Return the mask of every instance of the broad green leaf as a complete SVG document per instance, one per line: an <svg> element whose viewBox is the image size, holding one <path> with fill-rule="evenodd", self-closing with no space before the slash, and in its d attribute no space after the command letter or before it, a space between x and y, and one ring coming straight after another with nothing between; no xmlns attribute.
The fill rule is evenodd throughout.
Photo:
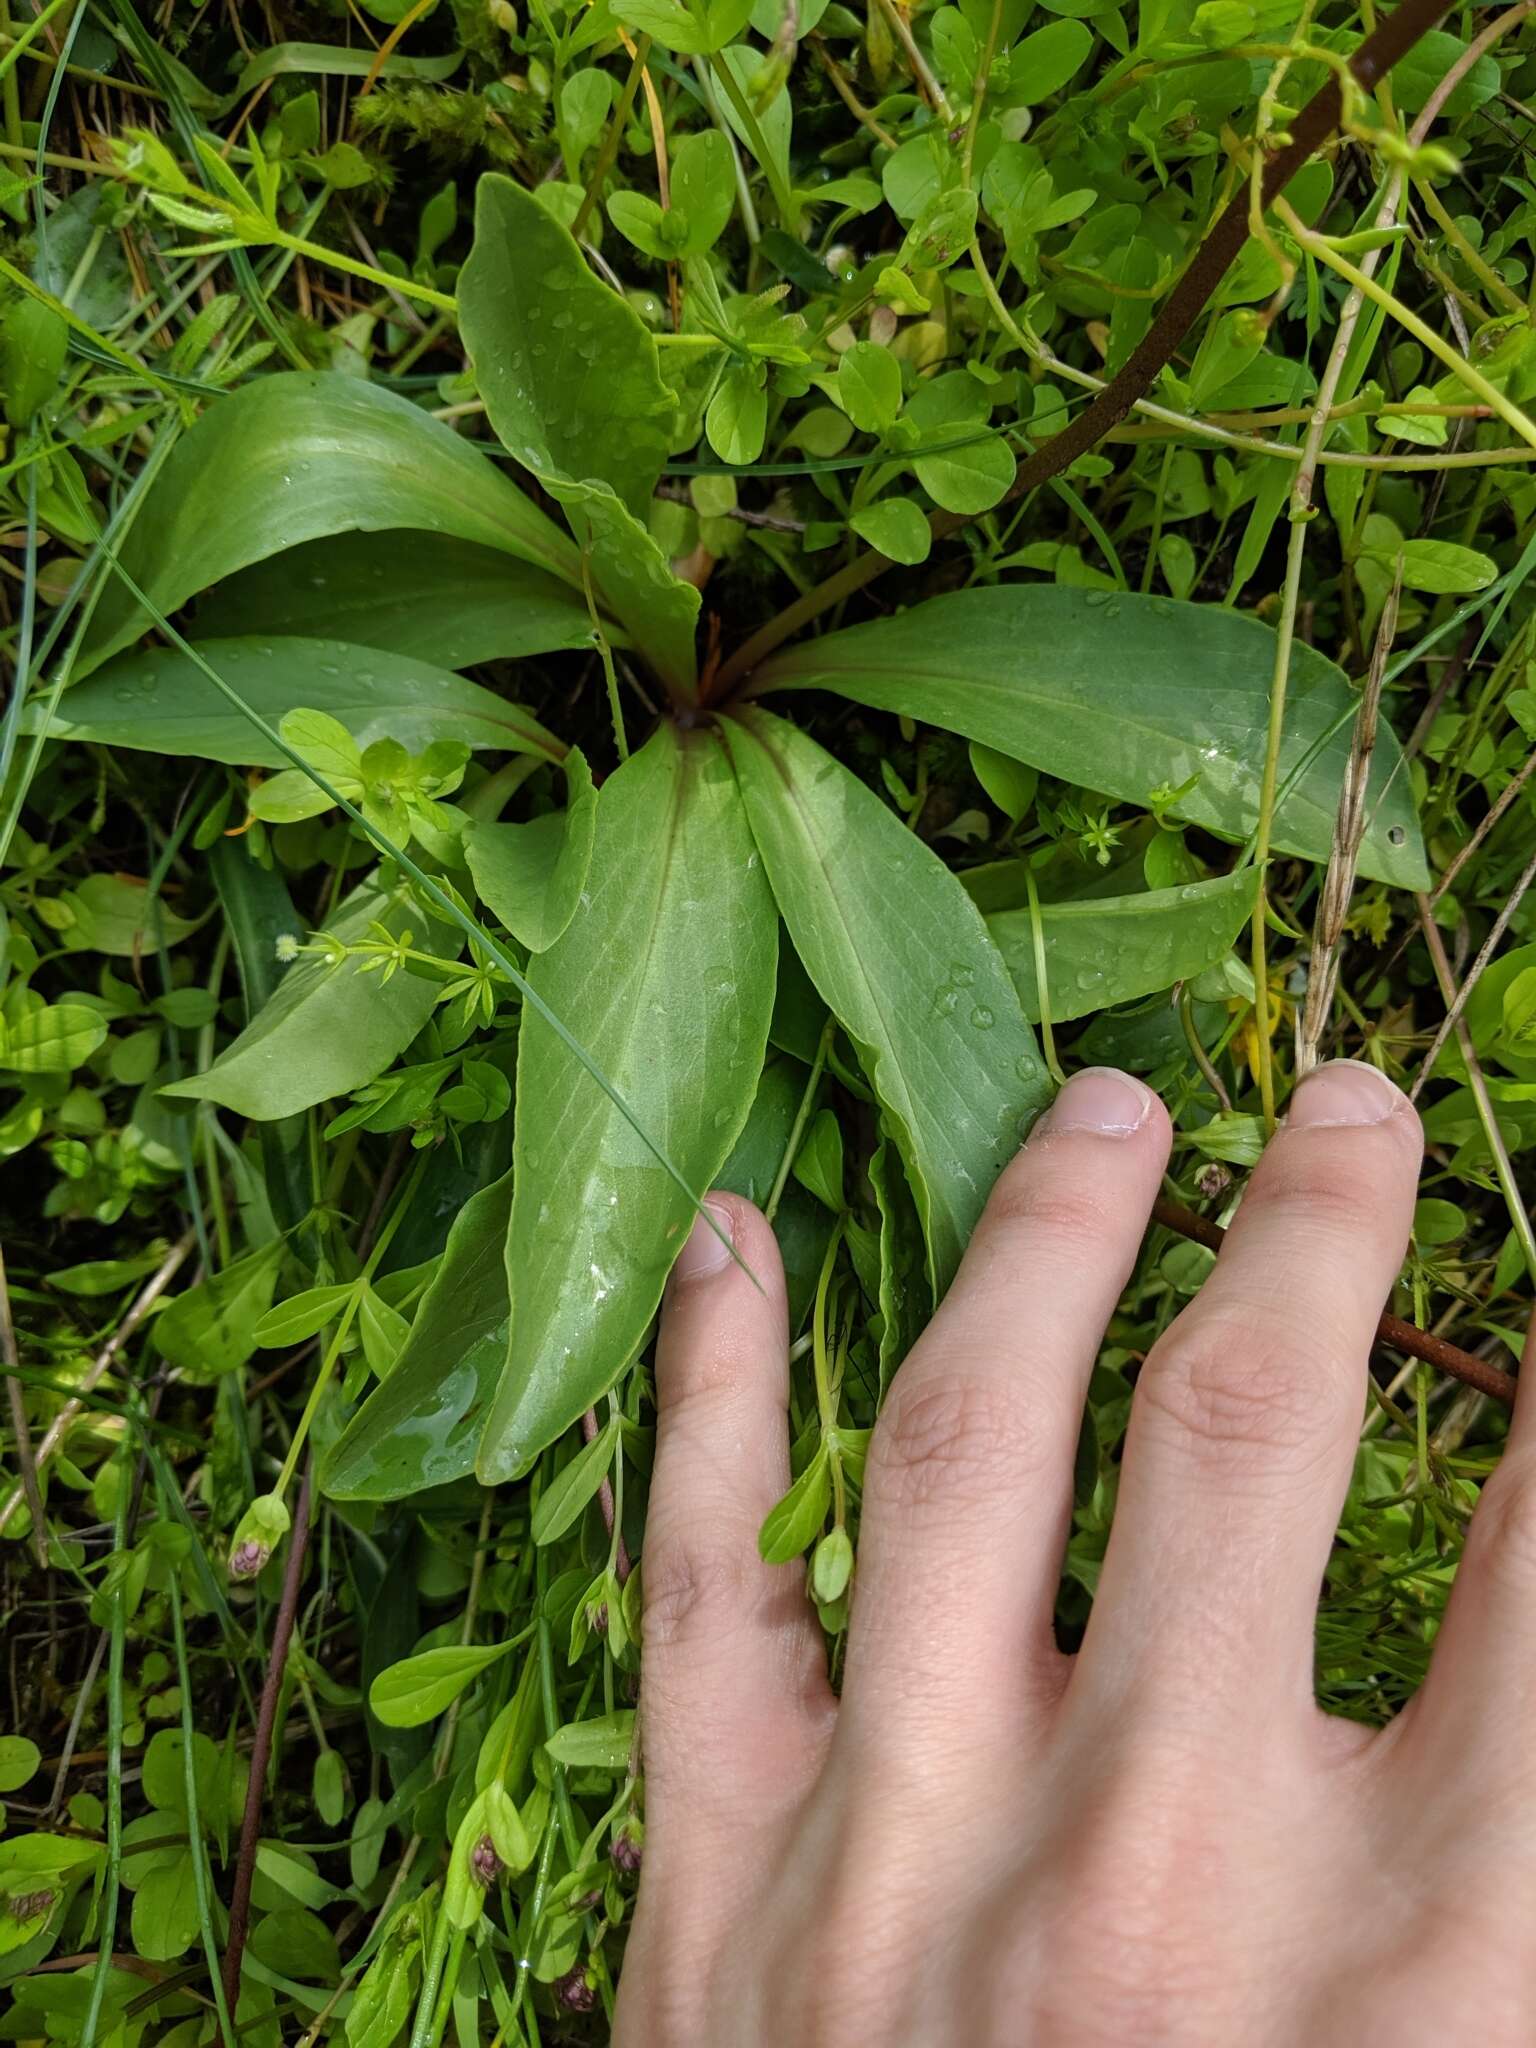
<svg viewBox="0 0 1536 2048"><path fill-rule="evenodd" d="M16 1791L28 1782L36 1772L41 1762L41 1753L36 1744L28 1738L20 1735L0 1735L0 1794Z"/></svg>
<svg viewBox="0 0 1536 2048"><path fill-rule="evenodd" d="M256 1348L285 1348L305 1342L339 1319L346 1304L355 1291L355 1283L345 1282L313 1287L290 1297L261 1315L254 1332Z"/></svg>
<svg viewBox="0 0 1536 2048"><path fill-rule="evenodd" d="M12 1073L66 1073L83 1064L107 1037L108 1026L100 1011L82 1003L63 1003L28 1010L8 1020L0 1017L0 1070Z"/></svg>
<svg viewBox="0 0 1536 2048"><path fill-rule="evenodd" d="M854 343L839 357L836 380L838 400L856 427L868 433L881 434L892 424L900 410L902 401L901 369L897 360L886 348L868 341Z"/></svg>
<svg viewBox="0 0 1536 2048"><path fill-rule="evenodd" d="M845 1527L839 1526L826 1533L817 1545L812 1564L812 1591L817 1602L825 1605L840 1599L847 1588L854 1564L854 1553L852 1543Z"/></svg>
<svg viewBox="0 0 1536 2048"><path fill-rule="evenodd" d="M331 640L267 638L201 641L203 658L273 727L298 707L321 710L341 721L361 747L388 736L416 754L436 739L461 740L472 747L544 754L558 761L565 747L527 711L473 682L422 660ZM289 768L288 758L235 709L196 664L176 650L157 648L123 654L64 696L48 733L53 737L247 765Z"/></svg>
<svg viewBox="0 0 1536 2048"><path fill-rule="evenodd" d="M944 373L917 387L905 411L905 422L919 429L921 439L911 458L918 480L941 508L972 516L995 505L1014 480L1016 462L1008 443L986 426L990 406L984 388L962 371ZM925 443L936 452L924 453Z"/></svg>
<svg viewBox="0 0 1536 2048"><path fill-rule="evenodd" d="M484 1414L506 1361L509 1313L505 1251L512 1196L511 1172L472 1196L454 1222L440 1264L418 1308L408 1338L388 1379L370 1395L330 1452L322 1473L323 1491L337 1499L392 1499L465 1476L472 1468Z"/></svg>
<svg viewBox="0 0 1536 2048"><path fill-rule="evenodd" d="M156 1349L196 1385L242 1366L258 1345L257 1327L269 1307L284 1254L283 1242L279 1238L235 1261L216 1274L176 1296L151 1325Z"/></svg>
<svg viewBox="0 0 1536 2048"><path fill-rule="evenodd" d="M905 498L893 497L880 500L853 513L850 519L852 530L891 560L904 565L915 566L926 560L933 543L928 519L918 505Z"/></svg>
<svg viewBox="0 0 1536 2048"><path fill-rule="evenodd" d="M1036 770L973 740L968 750L972 769L985 792L1012 825L1017 825L1033 804L1038 782L1038 774Z"/></svg>
<svg viewBox="0 0 1536 2048"><path fill-rule="evenodd" d="M795 1177L803 1187L834 1213L841 1214L847 1205L844 1196L844 1150L840 1124L832 1111L824 1109L817 1114L796 1155L793 1169Z"/></svg>
<svg viewBox="0 0 1536 2048"><path fill-rule="evenodd" d="M686 221L687 235L679 254L684 257L702 257L726 229L736 200L730 151L726 137L713 127L687 135L676 145L671 170L671 205Z"/></svg>
<svg viewBox="0 0 1536 2048"><path fill-rule="evenodd" d="M375 1678L369 1690L369 1709L386 1727L405 1728L418 1726L438 1716L467 1685L511 1650L511 1641L493 1645L451 1645L428 1650L392 1665Z"/></svg>
<svg viewBox="0 0 1536 2048"><path fill-rule="evenodd" d="M321 950L298 959L246 1029L203 1073L165 1087L163 1094L209 1100L261 1121L286 1116L358 1087L380 1074L404 1051L429 1017L442 984L404 967L384 980L377 957L351 955L333 966ZM326 937L348 947L409 932L416 948L455 958L458 936L426 917L403 887L384 888L375 877L354 890L324 927Z"/></svg>
<svg viewBox="0 0 1536 2048"><path fill-rule="evenodd" d="M590 1720L568 1724L547 1739L545 1749L552 1759L570 1768L621 1770L627 1766L633 1743L635 1717L632 1710L621 1710Z"/></svg>
<svg viewBox="0 0 1536 2048"><path fill-rule="evenodd" d="M822 1529L831 1499L831 1469L826 1445L819 1445L808 1466L769 1511L758 1532L758 1553L767 1564L784 1564L801 1555Z"/></svg>
<svg viewBox="0 0 1536 2048"><path fill-rule="evenodd" d="M649 35L664 48L691 56L716 52L732 42L749 20L755 0L615 0L614 12L628 27Z"/></svg>
<svg viewBox="0 0 1536 2048"><path fill-rule="evenodd" d="M294 372L259 378L211 406L179 443L154 482L121 549L121 563L161 613L172 613L189 597L243 568L319 536L347 531L421 527L500 550L576 583L580 575L572 544L482 452L415 404L354 376ZM120 579L107 584L77 674L83 674L137 638L150 622Z"/></svg>
<svg viewBox="0 0 1536 2048"><path fill-rule="evenodd" d="M1256 825L1275 637L1262 623L1221 607L1060 586L1019 585L942 595L891 618L824 636L773 658L756 673L761 690L819 688L956 731L1049 773L1126 801L1150 806L1155 791L1178 792L1167 805L1172 812L1238 840ZM1323 741L1277 812L1273 837L1277 849L1321 861L1328 858L1356 700L1343 672L1314 649L1298 643L1293 652L1280 776L1282 788L1317 742ZM1372 801L1359 864L1364 874L1409 889L1428 884L1421 837L1400 749L1383 724L1372 765Z"/></svg>
<svg viewBox="0 0 1536 2048"><path fill-rule="evenodd" d="M18 1835L0 1844L0 1956L9 1954L35 1939L56 1919L67 1893L101 1858L104 1852L101 1843L72 1837L39 1833Z"/></svg>
<svg viewBox="0 0 1536 2048"><path fill-rule="evenodd" d="M777 921L728 762L714 733L663 728L601 790L586 902L557 944L530 963L528 980L556 1015L578 1019L585 1049L690 1188L702 1194L721 1168L750 1109L764 1055L775 988ZM525 1009L519 1042L513 1204L506 1251L514 1303L508 1359L476 1462L486 1484L520 1473L615 1381L644 1337L673 1260L694 1220L689 1202L626 1118L548 1026Z"/></svg>
<svg viewBox="0 0 1536 2048"><path fill-rule="evenodd" d="M697 672L695 629L702 600L698 589L675 574L656 539L606 484L593 481L578 483L547 477L544 488L564 508L579 542L589 555L594 583L604 602L661 677L691 697Z"/></svg>
<svg viewBox="0 0 1536 2048"><path fill-rule="evenodd" d="M521 824L473 822L465 833L465 852L479 898L519 942L532 953L544 952L560 937L575 913L589 872L597 812L597 795L583 754L572 748L565 761L568 798L567 809Z"/></svg>
<svg viewBox="0 0 1536 2048"><path fill-rule="evenodd" d="M394 1938L400 1916L396 1914L384 1938L384 1943L354 1991L345 2022L345 2037L349 2048L393 2048L409 2017L416 1989L416 1967L420 1958L420 1936L413 1931L410 1941Z"/></svg>
<svg viewBox="0 0 1536 2048"><path fill-rule="evenodd" d="M999 503L1013 481L1017 466L1012 451L1000 435L988 429L976 429L976 438L966 445L946 447L926 456L920 449L911 458L918 481L941 508L971 517Z"/></svg>
<svg viewBox="0 0 1536 2048"><path fill-rule="evenodd" d="M1050 1094L1046 1074L1011 980L977 910L959 882L874 793L803 733L759 709L724 725L756 840L782 915L811 979L856 1046L876 1094L891 1118L923 1221L934 1291L944 1292L997 1174Z"/></svg>
<svg viewBox="0 0 1536 2048"><path fill-rule="evenodd" d="M1252 913L1257 887L1257 870L1251 866L1219 878L1136 894L1040 905L1040 921L1052 1020L1069 1020L1161 990L1201 972L1229 952ZM1025 1014L1034 1022L1041 1016L1031 912L1021 909L995 914L986 923L1016 983Z"/></svg>
<svg viewBox="0 0 1536 2048"><path fill-rule="evenodd" d="M487 173L477 183L474 243L458 285L461 332L494 430L512 455L543 480L552 474L575 482L606 482L630 512L641 518L667 454L676 403L659 373L655 341L628 302L595 276L572 237L531 194L505 176Z"/></svg>
<svg viewBox="0 0 1536 2048"><path fill-rule="evenodd" d="M136 1953L148 1961L166 1962L184 1954L198 1937L201 1923L192 1853L185 1851L151 1869L135 1893L131 1910L131 1936Z"/></svg>
<svg viewBox="0 0 1536 2048"><path fill-rule="evenodd" d="M1404 588L1435 594L1461 594L1485 589L1498 575L1498 565L1490 556L1453 542L1430 539L1408 539L1393 547L1363 549L1363 558L1378 564L1391 576L1395 576L1400 562Z"/></svg>
<svg viewBox="0 0 1536 2048"><path fill-rule="evenodd" d="M72 919L59 933L66 950L99 952L134 960L185 939L196 929L196 922L178 917L147 883L119 874L97 871L55 901L68 909Z"/></svg>
<svg viewBox="0 0 1536 2048"><path fill-rule="evenodd" d="M394 529L333 535L301 546L226 579L198 601L195 626L200 639L264 638L269 645L274 634L335 639L431 663L435 669L462 670L487 661L591 645L591 622L582 593L554 576L497 550L439 532Z"/></svg>
<svg viewBox="0 0 1536 2048"><path fill-rule="evenodd" d="M151 1739L142 1757L141 1788L150 1805L161 1812L186 1814L187 1808L186 1772L187 1750L184 1732L179 1727L159 1730ZM228 1804L229 1781L225 1758L208 1734L194 1732L191 1743L194 1784L201 1823L208 1828L218 1827L225 1815L217 1809Z"/></svg>
<svg viewBox="0 0 1536 2048"><path fill-rule="evenodd" d="M305 1907L319 1912L347 1898L347 1892L319 1874L303 1852L282 1847L272 1840L262 1841L256 1852L257 1871Z"/></svg>
<svg viewBox="0 0 1536 2048"><path fill-rule="evenodd" d="M1078 20L1062 19L1032 32L1012 51L1010 60L1011 98L1019 104L1035 106L1067 84L1085 61L1093 48L1093 35Z"/></svg>

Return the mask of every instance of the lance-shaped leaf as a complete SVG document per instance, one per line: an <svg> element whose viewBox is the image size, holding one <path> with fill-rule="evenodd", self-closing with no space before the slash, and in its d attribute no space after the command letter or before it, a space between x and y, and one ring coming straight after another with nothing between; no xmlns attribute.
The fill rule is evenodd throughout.
<svg viewBox="0 0 1536 2048"><path fill-rule="evenodd" d="M695 630L702 598L697 588L676 575L650 531L626 509L608 485L594 482L576 483L549 476L544 479L545 489L561 504L590 562L594 583L603 601L661 677L689 699L693 696L697 672Z"/></svg>
<svg viewBox="0 0 1536 2048"><path fill-rule="evenodd" d="M575 583L580 579L575 551L569 539L479 449L411 402L350 375L295 372L260 378L210 407L176 447L147 495L121 552L122 564L161 613L172 613L191 596L245 567L320 536L361 529L422 528L499 550ZM137 637L150 622L124 583L114 577L106 587L78 673L83 674Z"/></svg>
<svg viewBox="0 0 1536 2048"><path fill-rule="evenodd" d="M420 1303L408 1337L388 1378L374 1389L331 1450L322 1472L322 1489L334 1498L388 1500L464 1477L472 1468L486 1410L506 1362L509 1312L505 1251L512 1200L511 1172L472 1196L453 1224L441 1262Z"/></svg>
<svg viewBox="0 0 1536 2048"><path fill-rule="evenodd" d="M980 916L959 881L871 790L803 733L759 709L723 726L773 891L798 953L819 992L856 1045L872 1086L891 1119L922 1219L934 1292L946 1289L993 1181L1050 1093L1047 1076L1012 982Z"/></svg>
<svg viewBox="0 0 1536 2048"><path fill-rule="evenodd" d="M197 638L293 635L333 638L431 663L439 669L460 670L493 660L591 646L591 622L582 592L552 575L508 555L505 551L463 541L452 534L395 529L332 535L303 545L228 578L198 602L195 618ZM622 639L619 628L610 627L610 638Z"/></svg>
<svg viewBox="0 0 1536 2048"><path fill-rule="evenodd" d="M655 342L626 301L593 275L569 233L513 181L491 174L478 184L475 243L459 279L460 327L492 425L505 446L565 508L600 597L666 682L691 696L695 675L694 630L700 603L698 590L675 575L644 523L646 508L667 453L677 402L660 374Z"/></svg>
<svg viewBox="0 0 1536 2048"><path fill-rule="evenodd" d="M654 339L626 300L594 275L573 238L532 195L504 175L482 175L476 193L475 238L458 283L460 327L492 425L509 452L537 475L606 482L630 512L641 518L667 454L676 401L660 376Z"/></svg>
<svg viewBox="0 0 1536 2048"><path fill-rule="evenodd" d="M549 949L573 918L589 871L596 823L597 795L583 754L572 748L565 760L568 800L566 809L524 823L472 822L465 833L465 852L479 897L523 947L535 953Z"/></svg>
<svg viewBox="0 0 1536 2048"><path fill-rule="evenodd" d="M164 1087L163 1094L209 1100L256 1120L285 1117L360 1086L383 1072L405 1050L429 1017L443 984L403 967L384 978L379 957L353 953L333 965L322 948L297 960L244 1031L203 1073ZM403 888L386 889L375 876L353 891L324 928L325 936L349 948L411 932L415 947L452 958L460 948L458 935L428 918Z"/></svg>
<svg viewBox="0 0 1536 2048"><path fill-rule="evenodd" d="M344 724L361 747L386 736L416 754L437 739L461 740L468 746L564 758L565 746L527 711L477 684L426 661L348 643L297 637L198 642L202 655L270 726L277 727L289 710L321 710ZM290 759L226 698L196 663L176 649L148 648L123 653L63 696L49 728L49 736L231 763L286 768ZM24 717L24 729L36 729L43 707L36 699Z"/></svg>
<svg viewBox="0 0 1536 2048"><path fill-rule="evenodd" d="M1235 839L1245 837L1257 823L1276 635L1264 624L1221 607L1062 586L1029 585L971 590L938 597L897 616L824 636L771 659L756 674L759 691L819 688L954 731L1064 779L1130 802L1166 801L1169 810ZM1357 699L1342 671L1311 647L1298 643L1292 654L1280 772L1281 788L1301 769L1275 815L1275 848L1323 861L1329 853ZM1361 873L1410 889L1428 886L1422 841L1400 748L1383 723L1372 764L1368 826L1359 858Z"/></svg>
<svg viewBox="0 0 1536 2048"><path fill-rule="evenodd" d="M585 904L557 943L529 964L529 981L555 1014L578 1023L585 1048L689 1186L701 1194L719 1172L750 1109L763 1060L776 983L777 919L730 766L715 734L664 727L602 786ZM513 1316L507 1362L476 1462L486 1484L520 1473L614 1383L644 1338L670 1267L694 1219L691 1204L624 1115L545 1022L525 1009L519 1042L513 1204L506 1250Z"/></svg>
<svg viewBox="0 0 1536 2048"><path fill-rule="evenodd" d="M1221 877L1151 892L1040 905L1040 925L1052 1020L1069 1020L1167 988L1217 962L1234 945L1254 906L1258 872L1251 866ZM1032 915L1028 909L993 914L987 925L1016 983L1025 1013L1033 1022L1041 1016Z"/></svg>

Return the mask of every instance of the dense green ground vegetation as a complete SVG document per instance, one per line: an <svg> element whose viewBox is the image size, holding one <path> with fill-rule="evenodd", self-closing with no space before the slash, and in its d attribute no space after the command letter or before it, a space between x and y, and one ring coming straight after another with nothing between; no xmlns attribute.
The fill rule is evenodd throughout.
<svg viewBox="0 0 1536 2048"><path fill-rule="evenodd" d="M860 1474L881 1395L952 1273L992 1178L1064 1070L1123 1064L1162 1091L1177 1124L1169 1201L1223 1223L1296 1079L1319 1057L1366 1058L1416 1093L1430 1149L1396 1312L1453 1348L1381 1349L1319 1620L1318 1695L1335 1713L1385 1721L1420 1681L1478 1488L1498 1459L1536 1268L1525 1202L1536 1135L1536 418L1536 10L1305 0L328 0L0 0L0 632L14 679L0 726L0 1565L7 1658L0 1756L0 2039L76 2044L579 2043L605 2040L645 1836L637 1699L653 1315L700 1193L723 1184L766 1206L784 1248L794 1323L795 1486L763 1527L764 1554L804 1565L837 1670L856 1568ZM1085 1419L1058 1626L1070 1646L1093 1598L1137 1365L1214 1256L1168 1208L1106 1338Z"/></svg>

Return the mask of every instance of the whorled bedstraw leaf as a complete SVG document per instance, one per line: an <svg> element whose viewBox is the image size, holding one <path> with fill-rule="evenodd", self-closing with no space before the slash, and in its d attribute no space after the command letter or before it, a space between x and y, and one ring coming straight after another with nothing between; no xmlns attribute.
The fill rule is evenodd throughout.
<svg viewBox="0 0 1536 2048"><path fill-rule="evenodd" d="M486 174L477 186L474 242L458 285L461 330L493 428L510 453L537 475L607 483L630 512L641 519L666 455L675 402L658 372L656 342L627 301L594 275L573 238L532 195L504 175Z"/></svg>
<svg viewBox="0 0 1536 2048"><path fill-rule="evenodd" d="M1050 1094L1047 1075L1012 982L978 912L958 880L870 789L802 732L760 709L722 723L756 838L782 916L811 979L854 1043L903 1153L924 1227L935 1294L946 1289L994 1180Z"/></svg>
<svg viewBox="0 0 1536 2048"><path fill-rule="evenodd" d="M476 748L538 753L559 761L566 750L526 709L429 661L328 639L264 637L199 642L199 653L268 724L278 726L288 712L301 707L324 711L342 723L362 747L386 736L415 754L439 738L457 740ZM286 769L289 758L232 705L191 659L176 650L158 647L124 653L62 696L48 735L167 755ZM23 729L35 729L43 707L39 700L29 707Z"/></svg>
<svg viewBox="0 0 1536 2048"><path fill-rule="evenodd" d="M243 568L319 536L360 529L427 528L504 552L576 584L580 576L572 542L480 450L417 405L361 378L331 373L290 372L261 377L212 404L176 447L151 487L119 555L123 565L161 613L172 613L189 597ZM150 622L123 582L113 577L105 587L77 673L80 677L138 637Z"/></svg>
<svg viewBox="0 0 1536 2048"><path fill-rule="evenodd" d="M333 964L321 946L297 960L249 1025L205 1072L165 1086L164 1095L209 1100L258 1120L281 1118L363 1085L385 1071L406 1048L430 1016L442 984L404 965L385 978L377 955L353 953ZM414 948L455 959L463 944L459 934L427 917L403 887L387 887L374 876L351 893L325 926L323 936L340 946L354 947L411 933Z"/></svg>
<svg viewBox="0 0 1536 2048"><path fill-rule="evenodd" d="M388 1379L369 1396L330 1451L320 1474L323 1491L337 1499L393 1499L462 1477L472 1469L485 1411L505 1365L510 1310L505 1251L513 1195L510 1171L471 1197L452 1224L444 1252Z"/></svg>
<svg viewBox="0 0 1536 2048"><path fill-rule="evenodd" d="M1225 876L1142 893L1040 905L1040 923L1052 1020L1064 1022L1170 987L1201 972L1229 952L1252 913L1257 887L1257 869L1251 866ZM986 920L1018 989L1025 1014L1034 1022L1041 1016L1032 913L1026 908L997 913Z"/></svg>
<svg viewBox="0 0 1536 2048"><path fill-rule="evenodd" d="M750 1108L762 1066L775 990L778 922L728 761L715 733L664 727L602 786L586 901L555 946L531 960L528 979L556 1016L578 1019L583 1047L690 1188L704 1193L728 1156ZM506 1247L513 1308L508 1359L475 1463L485 1484L520 1473L614 1383L644 1338L668 1271L694 1220L692 1206L631 1123L544 1020L525 1009L519 1040L512 1213Z"/></svg>
<svg viewBox="0 0 1536 2048"><path fill-rule="evenodd" d="M1149 808L1161 792L1169 812L1239 840L1257 823L1275 645L1272 629L1225 607L1065 586L1016 585L940 595L894 617L822 636L773 657L756 672L759 690L819 688L958 732L1065 780ZM1301 770L1275 813L1275 848L1323 862L1329 854L1357 699L1343 673L1314 648L1298 643L1293 650L1280 769L1281 789ZM1422 840L1400 748L1383 722L1373 758L1367 826L1359 859L1361 873L1412 890L1428 881Z"/></svg>
<svg viewBox="0 0 1536 2048"><path fill-rule="evenodd" d="M524 948L533 953L545 952L560 936L575 914L590 867L597 812L597 795L584 757L577 748L566 756L567 807L525 823L472 822L465 832L465 853L479 898Z"/></svg>
<svg viewBox="0 0 1536 2048"><path fill-rule="evenodd" d="M198 600L194 621L199 640L255 637L271 644L273 635L333 639L430 663L435 670L462 670L488 661L591 646L591 623L583 593L555 576L498 550L440 532L395 529L334 535L302 545L227 578ZM623 629L612 623L609 637L621 642Z"/></svg>

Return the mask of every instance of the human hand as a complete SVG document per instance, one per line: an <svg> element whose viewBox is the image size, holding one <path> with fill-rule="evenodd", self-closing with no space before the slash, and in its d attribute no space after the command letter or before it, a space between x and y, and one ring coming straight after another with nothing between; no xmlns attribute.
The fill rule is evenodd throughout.
<svg viewBox="0 0 1536 2048"><path fill-rule="evenodd" d="M1081 1652L1062 1657L1051 1630L1086 1386L1103 1331L1131 1271L1170 1147L1167 1113L1140 1082L1101 1070L1075 1076L997 1186L954 1287L896 1378L871 1445L844 1683L835 1702L800 1567L761 1564L755 1534L788 1482L785 1302L774 1238L754 1208L729 1195L710 1202L763 1291L697 1226L668 1294L657 1360L659 1432L644 1559L647 1833L641 1891L618 2004L619 2048L1140 2048L1311 2048L1536 2040L1536 1791L1523 1758L1536 1711L1536 1400L1483 1495L1426 1687L1381 1733L1322 1716L1312 1694L1317 1594L1351 1469L1372 1334L1408 1239L1422 1140L1413 1109L1375 1070L1343 1062L1308 1077L1256 1172L1213 1273L1140 1369L1109 1550Z"/></svg>

